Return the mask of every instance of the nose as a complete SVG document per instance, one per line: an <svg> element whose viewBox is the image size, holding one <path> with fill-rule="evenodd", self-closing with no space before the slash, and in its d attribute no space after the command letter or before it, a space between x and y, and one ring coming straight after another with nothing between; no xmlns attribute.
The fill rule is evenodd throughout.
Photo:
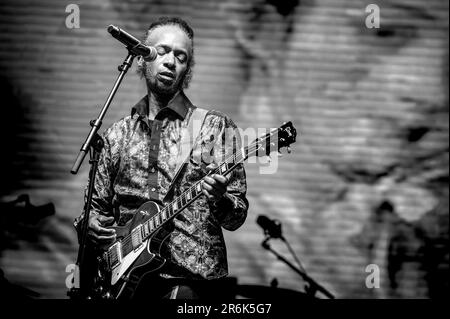
<svg viewBox="0 0 450 319"><path fill-rule="evenodd" d="M174 69L175 65L175 57L173 53L173 51L169 52L164 56L164 61L163 63L166 68L170 69Z"/></svg>

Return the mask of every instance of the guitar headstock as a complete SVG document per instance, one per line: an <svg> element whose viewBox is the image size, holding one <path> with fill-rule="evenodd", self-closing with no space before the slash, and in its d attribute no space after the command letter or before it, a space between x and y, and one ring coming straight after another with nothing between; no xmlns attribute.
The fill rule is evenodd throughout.
<svg viewBox="0 0 450 319"><path fill-rule="evenodd" d="M281 148L285 147L289 148L290 145L296 141L297 132L292 123L292 122L288 121L290 122L285 122L282 126L277 129L278 130L277 134L278 138L278 152Z"/></svg>
<svg viewBox="0 0 450 319"><path fill-rule="evenodd" d="M261 137L255 141L257 150L257 156L268 156L271 152L276 151L280 152L281 149L285 147L290 153L290 145L296 141L297 132L291 121L285 123L278 128L274 129L269 133Z"/></svg>

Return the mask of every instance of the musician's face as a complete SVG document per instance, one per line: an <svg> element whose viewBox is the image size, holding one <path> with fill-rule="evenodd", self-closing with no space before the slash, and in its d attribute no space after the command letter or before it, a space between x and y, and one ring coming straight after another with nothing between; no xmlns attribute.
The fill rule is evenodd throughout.
<svg viewBox="0 0 450 319"><path fill-rule="evenodd" d="M148 85L153 93L159 94L172 95L182 88L183 81L187 70L191 52L192 42L184 31L175 25L168 25L158 27L151 31L147 39L146 44L156 47L158 54L156 59L145 63L144 73Z"/></svg>

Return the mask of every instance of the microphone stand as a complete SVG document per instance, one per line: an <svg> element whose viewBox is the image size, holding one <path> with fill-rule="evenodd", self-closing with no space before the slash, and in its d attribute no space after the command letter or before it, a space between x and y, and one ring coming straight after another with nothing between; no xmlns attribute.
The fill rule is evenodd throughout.
<svg viewBox="0 0 450 319"><path fill-rule="evenodd" d="M79 270L79 287L71 287L67 294L74 299L89 298L88 289L84 287L88 285L83 275L87 273L85 266L85 254L87 247L87 231L95 179L99 159L104 143L98 132L102 124L103 119L126 73L131 66L136 55L128 47L128 54L123 63L117 68L120 72L113 86L101 111L96 119L90 121L91 129L81 149L71 170L71 174L77 174L80 167L88 151L91 150L89 163L91 164L89 175L88 190L86 202L84 208L84 216L82 222L82 226L80 230L81 235L79 240L80 244L77 258L75 274Z"/></svg>
<svg viewBox="0 0 450 319"><path fill-rule="evenodd" d="M306 283L305 290L308 296L314 298L316 293L317 292L321 292L330 299L336 298L327 290L304 272L300 270L300 269L296 267L289 261L273 249L271 247L269 244L269 240L273 238L267 235L262 243L262 247L267 250L274 254L279 260L283 262L287 265L298 274L299 274Z"/></svg>

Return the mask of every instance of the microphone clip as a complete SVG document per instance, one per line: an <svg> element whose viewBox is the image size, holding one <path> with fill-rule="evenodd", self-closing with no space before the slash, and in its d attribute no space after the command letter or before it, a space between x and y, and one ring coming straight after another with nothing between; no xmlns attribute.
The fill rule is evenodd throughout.
<svg viewBox="0 0 450 319"><path fill-rule="evenodd" d="M262 243L261 244L261 245L264 249L269 250L270 248L269 242L272 238L268 233L267 231L265 234L265 237Z"/></svg>

